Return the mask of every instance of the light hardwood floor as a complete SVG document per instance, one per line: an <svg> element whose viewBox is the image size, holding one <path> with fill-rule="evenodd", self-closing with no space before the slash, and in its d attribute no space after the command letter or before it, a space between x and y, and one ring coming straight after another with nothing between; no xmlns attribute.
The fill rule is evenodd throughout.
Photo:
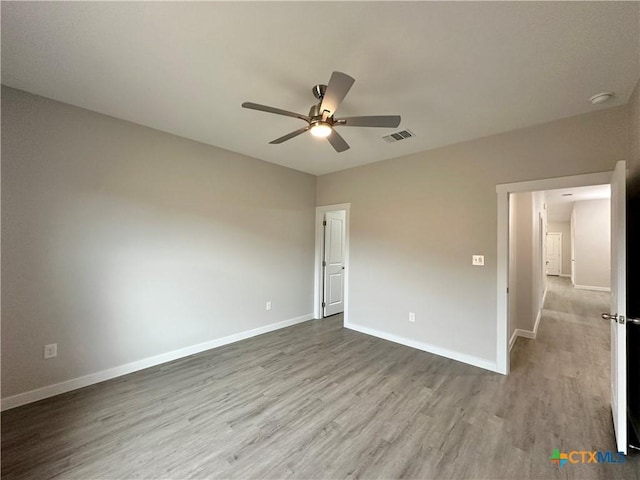
<svg viewBox="0 0 640 480"><path fill-rule="evenodd" d="M552 278L537 340L518 339L512 353L512 374L506 377L341 328L340 316L288 328L2 413L2 475L3 479L258 478L468 478L505 479L640 478L640 460L630 456L625 464L552 465L549 458L554 450L615 450L608 396L609 349L607 324L597 318L607 307L607 294L573 291L564 279Z"/></svg>

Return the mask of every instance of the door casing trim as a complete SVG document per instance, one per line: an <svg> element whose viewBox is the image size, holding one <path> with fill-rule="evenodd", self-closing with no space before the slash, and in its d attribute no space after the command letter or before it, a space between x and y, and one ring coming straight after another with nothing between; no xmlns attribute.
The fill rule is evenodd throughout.
<svg viewBox="0 0 640 480"><path fill-rule="evenodd" d="M511 193L539 191L586 186L611 184L612 169L611 171L536 180L496 185L497 199L497 281L496 314L497 318L496 347L496 371L507 376L510 370L509 359L509 333L508 300L507 290L508 284L509 258L509 197Z"/></svg>

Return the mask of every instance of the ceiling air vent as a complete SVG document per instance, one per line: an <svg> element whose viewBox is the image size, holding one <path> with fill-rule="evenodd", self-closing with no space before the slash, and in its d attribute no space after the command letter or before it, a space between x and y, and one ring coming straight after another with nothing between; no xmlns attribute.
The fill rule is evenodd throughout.
<svg viewBox="0 0 640 480"><path fill-rule="evenodd" d="M408 130L404 130L397 132L393 133L389 135L382 137L382 139L389 143L393 143L399 141L409 138L413 137L416 135L414 133L407 129Z"/></svg>

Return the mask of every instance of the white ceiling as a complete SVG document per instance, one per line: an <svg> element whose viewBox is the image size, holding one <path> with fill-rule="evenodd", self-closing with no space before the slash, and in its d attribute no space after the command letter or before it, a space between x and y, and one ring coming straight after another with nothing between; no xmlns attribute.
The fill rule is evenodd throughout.
<svg viewBox="0 0 640 480"><path fill-rule="evenodd" d="M547 205L547 220L550 222L558 222L569 221L575 202L582 201L600 199L607 199L611 197L611 192L610 185L602 185L551 190L545 192L545 202Z"/></svg>
<svg viewBox="0 0 640 480"><path fill-rule="evenodd" d="M155 2L2 2L2 80L3 84L314 174L321 174L626 103L640 75L639 2L629 2ZM334 69L350 74L357 80L336 116L402 114L400 129L342 128L341 133L352 148L338 155L326 141L305 134L278 146L267 142L305 125L296 119L243 109L241 102L252 101L306 114L315 100L310 90L316 83L326 83ZM417 137L388 145L380 137L408 127ZM617 96L601 106L593 106L586 100L602 90L613 90Z"/></svg>

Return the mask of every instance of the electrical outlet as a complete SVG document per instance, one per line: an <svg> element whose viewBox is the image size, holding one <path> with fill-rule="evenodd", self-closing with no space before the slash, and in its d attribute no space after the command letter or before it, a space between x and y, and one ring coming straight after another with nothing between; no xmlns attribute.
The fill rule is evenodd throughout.
<svg viewBox="0 0 640 480"><path fill-rule="evenodd" d="M415 321L415 313L413 312L409 312L409 322L410 322L414 323Z"/></svg>
<svg viewBox="0 0 640 480"><path fill-rule="evenodd" d="M484 266L484 255L472 255L472 265L477 266Z"/></svg>
<svg viewBox="0 0 640 480"><path fill-rule="evenodd" d="M52 358L57 356L57 344L49 344L44 346L44 359L47 359Z"/></svg>
<svg viewBox="0 0 640 480"><path fill-rule="evenodd" d="M268 311L272 309L272 303L271 301L267 301L266 304L266 310Z"/></svg>

